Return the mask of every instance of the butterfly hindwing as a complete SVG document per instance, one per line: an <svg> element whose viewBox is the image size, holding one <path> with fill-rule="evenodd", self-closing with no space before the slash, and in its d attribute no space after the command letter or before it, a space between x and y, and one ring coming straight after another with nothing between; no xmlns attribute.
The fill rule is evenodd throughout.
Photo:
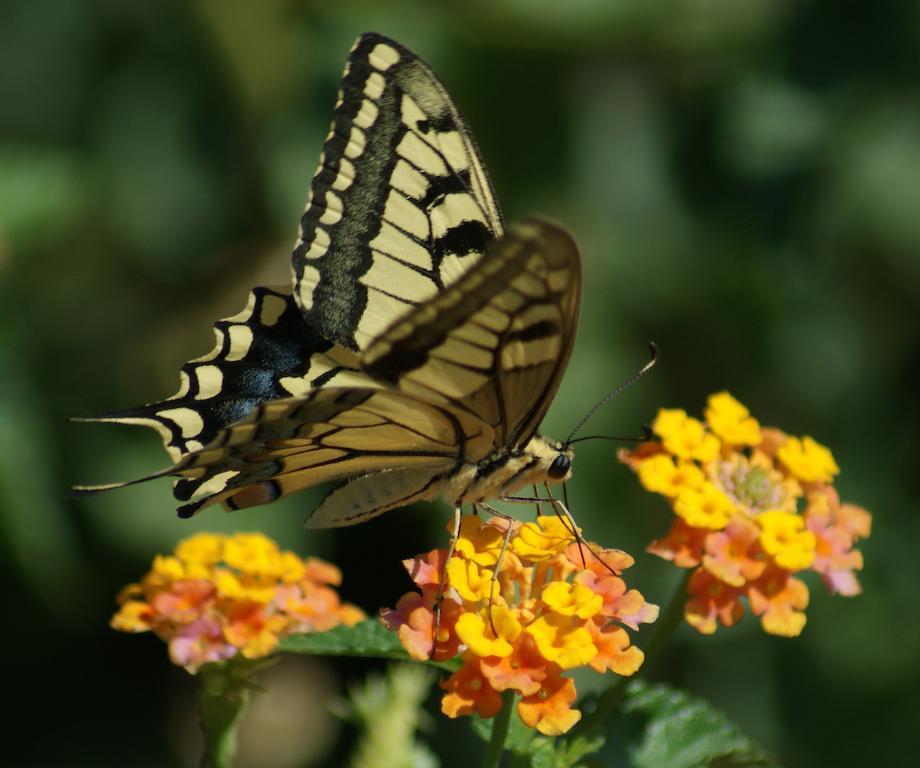
<svg viewBox="0 0 920 768"><path fill-rule="evenodd" d="M308 323L327 338L358 351L413 306L423 303L452 283L480 257L488 241L502 234L501 216L475 142L444 88L429 68L408 49L378 34L361 35L349 55L332 125L301 221L301 232L292 257L295 297Z"/></svg>
<svg viewBox="0 0 920 768"><path fill-rule="evenodd" d="M384 470L356 477L332 490L311 514L306 523L307 528L320 528L341 527L359 524L392 509L399 508L420 500L429 499L438 492L440 484L447 478L444 472L428 468Z"/></svg>
<svg viewBox="0 0 920 768"><path fill-rule="evenodd" d="M78 421L114 423L149 426L158 432L171 459L176 462L210 444L225 427L243 420L261 403L298 394L323 385L375 386L373 381L360 371L357 357L349 351L323 338L305 324L298 308L289 294L258 286L250 292L246 306L239 313L214 323L215 346L209 353L185 364L180 371L180 388L172 397L145 405ZM100 490L123 485L81 488L77 491Z"/></svg>
<svg viewBox="0 0 920 768"><path fill-rule="evenodd" d="M534 219L513 224L503 238L492 243L481 260L449 288L396 322L367 348L360 362L371 378L385 381L418 398L469 410L494 428L497 448L522 446L534 435L557 389L570 355L577 324L581 285L580 262L576 246L570 236L558 226Z"/></svg>
<svg viewBox="0 0 920 768"><path fill-rule="evenodd" d="M271 401L258 406L247 419L223 429L211 444L160 473L180 476L175 488L177 499L190 502L179 513L188 515L205 506L224 501L233 508L262 504L303 489L334 480L388 470L425 469L446 474L465 460L479 460L491 451L495 437L485 424L466 413L423 402L397 391L356 387L314 389L300 397Z"/></svg>

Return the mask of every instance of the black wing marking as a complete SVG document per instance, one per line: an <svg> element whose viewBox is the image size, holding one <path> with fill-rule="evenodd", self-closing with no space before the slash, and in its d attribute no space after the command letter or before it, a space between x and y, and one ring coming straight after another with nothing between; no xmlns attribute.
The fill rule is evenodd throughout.
<svg viewBox="0 0 920 768"><path fill-rule="evenodd" d="M502 234L501 216L478 151L467 128L442 85L424 63L403 46L375 33L359 37L349 56L332 125L301 223L301 232L293 254L294 295L307 321L323 335L353 350L363 349L373 338L414 305L422 303L456 280L481 254L489 240Z"/></svg>
<svg viewBox="0 0 920 768"><path fill-rule="evenodd" d="M224 427L243 420L261 403L298 394L317 386L351 384L373 386L372 382L358 370L357 358L350 352L322 338L306 324L291 296L272 289L257 287L250 292L246 307L238 314L216 322L214 326L216 344L210 353L187 363L180 369L180 391L165 400L78 421L136 424L152 427L161 435L166 449L174 462L210 443ZM118 487L120 483L100 488Z"/></svg>
<svg viewBox="0 0 920 768"><path fill-rule="evenodd" d="M416 397L466 410L493 427L497 447L523 447L536 431L558 387L570 355L577 326L581 286L580 258L574 242L563 228L535 219L513 224L503 238L492 243L481 260L449 288L400 319L369 346L360 360L368 374Z"/></svg>

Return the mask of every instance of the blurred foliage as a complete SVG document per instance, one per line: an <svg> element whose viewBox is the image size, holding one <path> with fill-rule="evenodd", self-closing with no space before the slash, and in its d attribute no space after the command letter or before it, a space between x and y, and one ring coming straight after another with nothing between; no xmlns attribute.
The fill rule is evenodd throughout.
<svg viewBox="0 0 920 768"><path fill-rule="evenodd" d="M632 434L662 405L700 411L705 394L727 387L765 423L812 435L832 447L842 468L841 493L876 513L861 598L832 600L814 583L808 628L798 642L762 636L754 621L707 639L683 630L657 670L660 677L709 699L789 766L907 765L917 752L916 701L920 676L919 519L914 487L918 417L920 265L920 3L910 0L865 3L822 0L475 0L471 2L311 2L307 0L32 0L0 4L0 532L10 614L5 637L9 687L22 720L8 730L3 759L14 765L188 765L189 683L153 639L117 636L106 627L116 589L139 574L151 556L195 529L263 529L291 548L335 559L345 570L344 596L372 612L407 588L399 559L443 541L447 511L432 503L341 532L305 534L299 526L317 493L226 516L212 509L192 522L177 522L165 482L79 502L64 500L69 484L137 477L167 461L152 433L65 424L65 419L156 399L174 390L178 365L210 348L210 322L240 308L250 285L287 281L287 255L329 120L344 56L357 33L373 28L402 40L431 63L465 112L484 152L509 219L539 211L567 223L581 244L586 274L583 320L571 367L545 428L563 437L590 403L642 365L650 338L663 350L658 371L594 417L592 433ZM577 516L592 539L637 553L667 525L668 513L614 462L609 444L582 445L570 491ZM243 734L241 766L341 765L346 759L348 730L322 753L297 751L268 726ZM438 720L430 739L446 768L470 764L467 726ZM651 600L664 601L674 576L666 564L643 557L634 578ZM318 690L330 667L293 666L300 691ZM331 669L342 685L375 667L363 660L337 660ZM332 733L320 712L305 709L299 728Z"/></svg>

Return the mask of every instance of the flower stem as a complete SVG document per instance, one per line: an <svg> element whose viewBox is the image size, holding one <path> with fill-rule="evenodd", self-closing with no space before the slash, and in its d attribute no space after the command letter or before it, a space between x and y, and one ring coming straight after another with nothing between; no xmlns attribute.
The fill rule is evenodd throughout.
<svg viewBox="0 0 920 768"><path fill-rule="evenodd" d="M498 768L502 755L509 728L511 715L515 701L515 693L511 690L507 690L502 693L502 708L493 720L491 736L486 754L482 764L482 768Z"/></svg>
<svg viewBox="0 0 920 768"><path fill-rule="evenodd" d="M205 747L200 764L202 768L231 768L236 753L237 741L237 726L249 700L251 692L256 687L251 678L253 672L274 663L274 658L251 660L236 657L230 661L209 663L202 666L198 674L200 682L199 699L199 720L205 743Z"/></svg>
<svg viewBox="0 0 920 768"><path fill-rule="evenodd" d="M645 657L640 673L645 676L657 660L662 650L682 620L686 598L687 585L694 569L688 569L676 586L663 612L656 623L654 631L644 650ZM619 706L625 694L626 687L631 677L621 677L597 698L594 710L583 718L571 732L572 736L584 734L601 726Z"/></svg>
<svg viewBox="0 0 920 768"><path fill-rule="evenodd" d="M676 586L663 612L656 623L655 629L644 650L645 657L642 667L643 674L647 673L655 664L663 649L681 623L687 599L687 590L690 579L695 569L691 568L686 570Z"/></svg>

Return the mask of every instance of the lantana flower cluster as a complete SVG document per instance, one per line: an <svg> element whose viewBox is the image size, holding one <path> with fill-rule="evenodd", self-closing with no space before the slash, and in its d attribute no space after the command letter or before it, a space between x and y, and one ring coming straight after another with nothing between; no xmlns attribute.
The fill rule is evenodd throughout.
<svg viewBox="0 0 920 768"><path fill-rule="evenodd" d="M366 617L355 605L343 604L334 588L341 583L341 573L335 566L315 558L302 559L292 552L280 550L276 543L259 533L217 534L199 533L180 542L171 556L156 555L150 570L139 583L127 585L118 596L120 610L112 617L111 627L124 632L153 632L168 643L170 660L194 673L206 662L226 660L238 654L250 659L269 655L277 646L280 638L289 634L329 630L341 623L351 626Z"/></svg>
<svg viewBox="0 0 920 768"><path fill-rule="evenodd" d="M689 581L685 620L701 633L712 634L719 624L728 627L738 622L744 613L742 598L770 635L799 636L805 624L809 593L806 584L793 574L809 570L817 573L830 592L852 597L862 590L855 573L863 567L863 558L855 543L870 534L871 516L864 508L841 502L832 482L839 469L829 449L807 436L799 438L773 428L763 428L747 409L726 391L709 396L704 423L677 409L661 409L651 427L656 438L620 455L635 472L645 489L665 496L676 515L668 535L652 543L648 551L693 571Z"/></svg>
<svg viewBox="0 0 920 768"><path fill-rule="evenodd" d="M585 665L600 673L633 674L641 665L645 655L632 644L624 627L636 630L640 624L656 620L659 607L647 603L639 591L628 589L620 574L635 562L628 554L574 541L572 530L557 516L539 516L535 522L523 524L496 517L486 522L474 514L463 519L453 555L446 564L447 550L439 549L403 562L420 591L404 595L393 610L382 611L383 624L396 632L409 655L418 660L444 661L458 656L462 666L443 682L442 712L452 718L475 713L485 718L494 717L502 707L502 692L513 691L520 697L516 706L522 722L546 735L565 734L582 716L572 705L576 698L575 682L564 673Z"/></svg>

